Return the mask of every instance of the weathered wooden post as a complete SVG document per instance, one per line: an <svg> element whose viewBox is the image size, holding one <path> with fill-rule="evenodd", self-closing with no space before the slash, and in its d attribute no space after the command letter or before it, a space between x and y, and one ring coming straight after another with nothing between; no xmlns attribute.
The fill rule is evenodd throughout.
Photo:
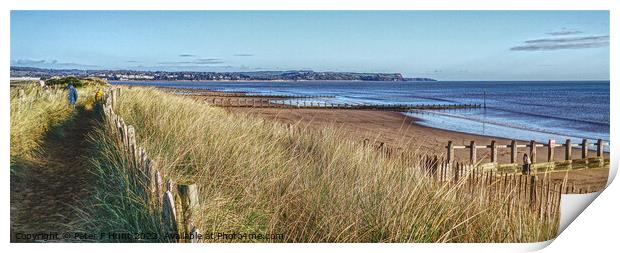
<svg viewBox="0 0 620 253"><path fill-rule="evenodd" d="M548 141L548 158L548 162L552 162L554 159L554 151L555 141L556 140L550 139Z"/></svg>
<svg viewBox="0 0 620 253"><path fill-rule="evenodd" d="M546 217L550 217L551 207L553 207L553 201L552 197L555 196L551 194L550 184L551 186L552 182L550 181L548 181L547 184L545 202L544 212L546 216ZM557 187L556 184L553 184L553 187L554 193Z"/></svg>
<svg viewBox="0 0 620 253"><path fill-rule="evenodd" d="M564 183L563 181L559 187L559 190L557 194L555 209L556 207L556 214L558 214L560 209L561 197L562 193L562 189L566 187L564 187Z"/></svg>
<svg viewBox="0 0 620 253"><path fill-rule="evenodd" d="M588 154L587 155L588 149L588 143L587 139L584 138L582 141L582 145L581 143L582 149L582 159L586 159Z"/></svg>
<svg viewBox="0 0 620 253"><path fill-rule="evenodd" d="M490 147L491 149L491 161L492 163L496 163L497 161L497 148L496 141L492 139Z"/></svg>
<svg viewBox="0 0 620 253"><path fill-rule="evenodd" d="M511 147L511 163L513 164L517 162L517 144L516 140L512 140L510 145Z"/></svg>
<svg viewBox="0 0 620 253"><path fill-rule="evenodd" d="M156 188L155 189L157 193L161 192L163 184L161 173L160 174L159 170L155 169L156 172L155 177L156 181L155 179L156 185L155 183Z"/></svg>
<svg viewBox="0 0 620 253"><path fill-rule="evenodd" d="M193 227L190 234L191 238L190 239L190 243L197 243L200 241L200 237L199 239L198 236L200 233L199 229L198 229L195 227Z"/></svg>
<svg viewBox="0 0 620 253"><path fill-rule="evenodd" d="M536 189L537 177L535 176L531 176L530 189L530 206L534 206L536 202Z"/></svg>
<svg viewBox="0 0 620 253"><path fill-rule="evenodd" d="M162 181L160 172L156 169L155 163L150 159L146 157L145 162L145 171L149 193L149 194L155 198L155 203L159 205L160 201L157 197L160 194L162 186Z"/></svg>
<svg viewBox="0 0 620 253"><path fill-rule="evenodd" d="M122 118L118 117L117 118L117 130L119 134L120 139L119 139L121 144L124 144L124 140L125 138L123 129L124 122L123 124Z"/></svg>
<svg viewBox="0 0 620 253"><path fill-rule="evenodd" d="M113 109L117 108L116 107L116 89L112 89L110 94L112 106Z"/></svg>
<svg viewBox="0 0 620 253"><path fill-rule="evenodd" d="M456 163L454 167L453 165L454 171L453 169L454 179L454 183L456 184L458 182L459 178L459 174L460 164L458 163Z"/></svg>
<svg viewBox="0 0 620 253"><path fill-rule="evenodd" d="M125 150L125 151L129 151L129 141L128 130L128 126L123 122L122 126L123 136L123 142Z"/></svg>
<svg viewBox="0 0 620 253"><path fill-rule="evenodd" d="M196 221L199 211L199 200L198 189L196 184L178 184L177 187L181 203L182 216L184 231L186 233L191 233L191 228L195 225Z"/></svg>
<svg viewBox="0 0 620 253"><path fill-rule="evenodd" d="M598 139L597 142L597 157L601 158L602 156L603 158L603 141L602 139Z"/></svg>
<svg viewBox="0 0 620 253"><path fill-rule="evenodd" d="M163 194L162 219L163 223L166 230L166 233L171 234L178 234L178 225L176 217L176 211L175 206L174 197L171 191L170 185L168 185L167 191Z"/></svg>
<svg viewBox="0 0 620 253"><path fill-rule="evenodd" d="M476 149L476 145L475 141L472 140L470 143L470 162L471 164L475 164L477 159Z"/></svg>
<svg viewBox="0 0 620 253"><path fill-rule="evenodd" d="M530 147L530 157L532 164L536 163L536 144L535 140L531 140L529 145Z"/></svg>
<svg viewBox="0 0 620 253"><path fill-rule="evenodd" d="M146 154L145 150L141 147L138 147L138 156L139 162L138 166L142 168L143 171L147 171L146 168L146 160L148 157Z"/></svg>
<svg viewBox="0 0 620 253"><path fill-rule="evenodd" d="M599 166L604 166L604 159L603 152L604 144L602 139L598 139L597 142L596 147L597 145L597 157Z"/></svg>
<svg viewBox="0 0 620 253"><path fill-rule="evenodd" d="M450 163L453 161L454 156L454 152L453 143L452 141L448 141L447 152L447 162Z"/></svg>
<svg viewBox="0 0 620 253"><path fill-rule="evenodd" d="M572 160L572 146L571 139L566 139L565 146L565 160Z"/></svg>
<svg viewBox="0 0 620 253"><path fill-rule="evenodd" d="M138 155L136 151L136 146L137 148L136 142L135 131L134 126L131 125L127 126L127 136L128 148L129 154L131 158L130 161L132 164L136 165L138 164L137 159Z"/></svg>
<svg viewBox="0 0 620 253"><path fill-rule="evenodd" d="M538 209L537 211L539 216L538 218L541 220L543 219L544 215L545 207L546 207L543 203L545 199L545 182L543 179L540 185L541 185L540 195L539 200L540 198ZM549 183L547 183L547 188L549 185Z"/></svg>
<svg viewBox="0 0 620 253"><path fill-rule="evenodd" d="M150 188L154 188L152 182L152 178L150 177L151 171L152 171L154 167L151 160L150 159L144 150L140 147L141 156L140 161L141 159L141 169L144 173L144 175L146 179L146 183L148 183L148 187ZM159 194L158 192L155 196L156 196L160 195Z"/></svg>

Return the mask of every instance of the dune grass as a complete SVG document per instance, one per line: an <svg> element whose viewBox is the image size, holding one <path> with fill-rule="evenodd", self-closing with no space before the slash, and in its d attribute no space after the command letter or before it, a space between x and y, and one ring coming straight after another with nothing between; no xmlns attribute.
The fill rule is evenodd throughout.
<svg viewBox="0 0 620 253"><path fill-rule="evenodd" d="M39 147L41 140L46 132L58 125L72 115L66 99L66 92L52 92L42 95L42 90L37 88L33 85L26 85L20 88L11 88L10 111L10 154L12 159L19 157L26 157L30 155L32 151ZM21 98L19 90L23 90L23 95Z"/></svg>
<svg viewBox="0 0 620 253"><path fill-rule="evenodd" d="M32 82L28 84L24 84L18 87L11 88L10 95L10 154L12 166L20 161L28 160L32 160L44 137L48 134L63 134L58 127L64 122L71 119L73 112L73 108L68 104L67 97L67 93L64 89L44 91L37 83ZM85 87L77 91L84 97L79 97L78 103L87 106L92 106L93 98L83 95L95 92L96 87ZM20 90L23 92L20 96Z"/></svg>
<svg viewBox="0 0 620 253"><path fill-rule="evenodd" d="M155 161L164 178L177 182L195 182L199 187L201 208L197 226L202 233L251 233L267 235L267 240L255 240L247 238L240 241L279 242L531 242L549 240L557 234L557 220L541 221L532 213L526 210L506 215L506 205L500 201L488 202L482 191L464 195L462 185L438 184L423 174L415 160L416 152L412 151L401 157L385 157L372 149L347 140L342 132L332 126L319 131L304 128L290 131L284 125L243 114L232 114L220 108L211 107L202 102L169 94L150 88L123 89L114 111L136 128L138 142ZM96 230L117 230L135 233L161 231L159 211L140 199L138 189L127 174L131 167L123 157L122 150L103 123L91 139L96 147L93 163L100 182L90 210L84 211L85 229ZM230 242L225 238L216 238L205 242Z"/></svg>

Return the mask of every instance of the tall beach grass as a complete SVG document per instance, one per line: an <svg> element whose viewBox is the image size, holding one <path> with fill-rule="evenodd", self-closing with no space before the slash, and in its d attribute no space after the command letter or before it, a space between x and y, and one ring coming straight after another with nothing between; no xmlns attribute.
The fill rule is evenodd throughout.
<svg viewBox="0 0 620 253"><path fill-rule="evenodd" d="M547 221L538 219L536 214L525 210L507 215L507 206L502 200L489 202L481 190L465 195L461 185L439 184L426 176L415 159L416 151L407 152L404 156L387 157L370 148L347 140L339 129L327 126L323 130L299 129L291 131L283 125L243 114L234 114L198 101L169 94L150 88L123 89L114 111L135 127L139 143L156 163L166 179L176 182L195 182L200 190L200 210L196 225L203 234L231 233L282 234L281 238L268 236L266 241L279 242L531 242L549 240L557 234L557 220ZM126 173L130 168L114 138L103 123L91 138L96 148L93 160L94 171L100 178L91 209L84 211L84 229L125 231L134 233L161 231L160 212L141 200ZM230 242L225 238L216 238L205 242Z"/></svg>
<svg viewBox="0 0 620 253"><path fill-rule="evenodd" d="M40 147L45 136L49 134L63 134L60 132L55 132L61 124L71 119L74 111L72 107L68 104L67 93L65 89L56 89L44 90L36 83L33 82L15 87L10 89L10 147L11 165L20 160L24 160L33 159L36 150ZM88 87L80 88L78 92L80 95L77 103L81 106L92 107L93 102L93 98L86 94L94 93L97 87L90 86Z"/></svg>

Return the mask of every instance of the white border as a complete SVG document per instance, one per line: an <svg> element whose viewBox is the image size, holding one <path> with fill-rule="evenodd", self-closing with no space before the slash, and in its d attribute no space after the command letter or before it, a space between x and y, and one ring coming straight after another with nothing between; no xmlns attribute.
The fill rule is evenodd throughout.
<svg viewBox="0 0 620 253"><path fill-rule="evenodd" d="M59 10L103 9L114 10L123 9L146 10L195 10L202 9L221 10L225 9L258 10L330 10L334 9L363 10L502 10L610 10L611 45L610 51L611 69L618 69L617 37L613 31L617 31L619 18L616 14L620 2L611 0L566 0L562 1L520 0L470 0L466 1L454 0L431 0L409 3L393 0L369 1L365 0L351 1L318 0L290 1L265 0L259 1L245 0L211 1L198 3L190 0L177 0L173 1L159 0L142 1L138 0L109 0L105 1L61 0L52 1L40 0L23 0L21 1L2 1L1 26L1 52L0 72L6 86L0 91L3 100L0 112L4 119L9 118L8 87L10 56L10 10L42 9ZM4 247L8 247L9 253L15 250L63 252L72 251L107 252L114 250L145 250L161 252L186 248L214 251L238 250L266 252L295 250L301 252L330 251L367 251L386 250L404 252L419 251L441 251L478 252L517 251L535 250L545 246L550 242L535 244L302 244L258 244L158 245L96 244L16 244L6 245L9 241L9 142L9 121L4 120L0 131L2 163L6 165L4 169L4 192L0 197L5 206L1 223L3 229L0 236L5 242ZM562 233L547 250L556 252L595 251L605 249L618 248L614 245L617 239L616 232L619 227L617 198L619 189L618 184L609 186L594 203ZM618 87L617 74L611 70L611 131L610 136L611 143L618 143L618 137L613 133L619 120L614 116L618 111ZM618 149L611 145L612 175L616 174L618 163Z"/></svg>

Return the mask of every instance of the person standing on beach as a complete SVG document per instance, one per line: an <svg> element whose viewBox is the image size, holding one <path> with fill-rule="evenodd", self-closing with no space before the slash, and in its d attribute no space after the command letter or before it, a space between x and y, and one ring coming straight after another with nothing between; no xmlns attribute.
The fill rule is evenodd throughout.
<svg viewBox="0 0 620 253"><path fill-rule="evenodd" d="M525 175L530 175L530 171L531 161L528 155L526 154L524 154L523 159L523 165L522 174Z"/></svg>
<svg viewBox="0 0 620 253"><path fill-rule="evenodd" d="M67 88L69 93L68 96L68 98L69 104L73 106L73 108L75 108L76 100L77 102L78 96L77 89L71 84L73 83L69 83Z"/></svg>

